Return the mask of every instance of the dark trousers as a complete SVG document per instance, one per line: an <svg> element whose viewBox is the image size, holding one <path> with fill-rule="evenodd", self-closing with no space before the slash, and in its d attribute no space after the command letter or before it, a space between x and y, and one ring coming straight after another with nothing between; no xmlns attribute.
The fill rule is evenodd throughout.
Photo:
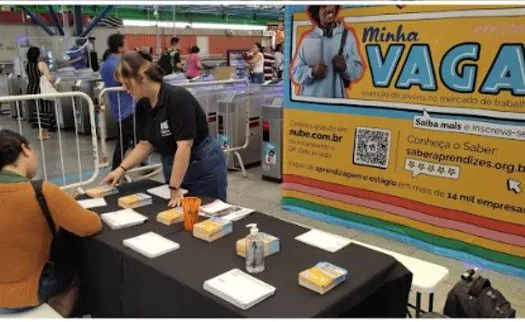
<svg viewBox="0 0 525 322"><path fill-rule="evenodd" d="M119 131L119 140L118 138L113 155L112 170L116 169L121 163L125 154L128 150L133 148L135 144L134 127L134 117L135 116L131 115L120 122L122 137Z"/></svg>
<svg viewBox="0 0 525 322"><path fill-rule="evenodd" d="M182 183L182 188L187 189L190 195L201 197L207 197L219 199L226 202L227 194L227 161L223 151L217 142L210 135L196 147L193 149L188 169ZM163 173L167 184L169 182L171 175L174 160L174 156L162 156Z"/></svg>

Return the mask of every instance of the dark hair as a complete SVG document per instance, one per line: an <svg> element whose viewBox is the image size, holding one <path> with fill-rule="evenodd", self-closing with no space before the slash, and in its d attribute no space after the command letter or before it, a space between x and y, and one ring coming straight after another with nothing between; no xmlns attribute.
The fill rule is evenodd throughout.
<svg viewBox="0 0 525 322"><path fill-rule="evenodd" d="M197 46L192 46L190 50L190 53L199 53L200 51L199 47Z"/></svg>
<svg viewBox="0 0 525 322"><path fill-rule="evenodd" d="M281 51L282 49L282 44L277 44L275 47L275 51Z"/></svg>
<svg viewBox="0 0 525 322"><path fill-rule="evenodd" d="M170 44L173 46L178 44L180 40L178 37L172 37L170 41Z"/></svg>
<svg viewBox="0 0 525 322"><path fill-rule="evenodd" d="M109 56L110 56L111 52L109 49L106 49L103 54L102 59L102 61L106 61Z"/></svg>
<svg viewBox="0 0 525 322"><path fill-rule="evenodd" d="M124 46L124 41L125 35L121 34L116 33L118 34L113 34L108 37L107 42L108 48L111 53L118 53L120 47Z"/></svg>
<svg viewBox="0 0 525 322"><path fill-rule="evenodd" d="M37 47L33 47L30 47L27 52L27 60L32 63L37 62L40 56L40 49Z"/></svg>
<svg viewBox="0 0 525 322"><path fill-rule="evenodd" d="M149 54L142 52L135 51L131 51L126 53L121 57L121 61L116 71L115 78L122 83L122 79L129 79L133 78L137 79L143 74L153 81L158 82L163 82L163 74L160 68L157 64L152 62L152 58Z"/></svg>
<svg viewBox="0 0 525 322"><path fill-rule="evenodd" d="M260 52L263 52L264 48L260 43L256 42L255 44L258 48Z"/></svg>
<svg viewBox="0 0 525 322"><path fill-rule="evenodd" d="M312 19L316 22L317 25L320 25L320 21L319 12L322 6L320 5L310 5L309 7L308 5L307 11ZM340 5L336 5L336 16L340 9Z"/></svg>
<svg viewBox="0 0 525 322"><path fill-rule="evenodd" d="M22 145L29 146L27 139L21 135L17 133L10 130L0 130L0 170L6 166L12 164L17 160L19 156L22 151Z"/></svg>

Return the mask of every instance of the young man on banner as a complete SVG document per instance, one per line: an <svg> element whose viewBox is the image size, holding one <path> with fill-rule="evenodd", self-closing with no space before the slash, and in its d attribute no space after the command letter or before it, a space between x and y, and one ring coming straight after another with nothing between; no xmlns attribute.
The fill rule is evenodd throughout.
<svg viewBox="0 0 525 322"><path fill-rule="evenodd" d="M300 96L335 98L347 98L346 92L352 82L361 78L364 68L358 51L357 42L352 32L347 29L342 21L337 20L337 16L340 6L309 6L307 10L315 26L312 31L305 35L299 46L292 64L292 81L300 86Z"/></svg>

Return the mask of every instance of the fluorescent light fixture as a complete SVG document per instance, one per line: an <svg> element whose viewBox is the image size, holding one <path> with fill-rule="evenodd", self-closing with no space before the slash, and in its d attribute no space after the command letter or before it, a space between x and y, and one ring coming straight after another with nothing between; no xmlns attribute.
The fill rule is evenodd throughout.
<svg viewBox="0 0 525 322"><path fill-rule="evenodd" d="M235 30L243 30L262 31L267 29L267 26L259 25L228 24L206 23L195 23L179 22L175 22L175 28L183 29L187 27L191 27L193 29L212 29ZM141 20L127 19L123 19L122 22L124 27L155 27L158 23L155 21ZM170 21L158 21L159 27L170 28L174 28L174 23Z"/></svg>

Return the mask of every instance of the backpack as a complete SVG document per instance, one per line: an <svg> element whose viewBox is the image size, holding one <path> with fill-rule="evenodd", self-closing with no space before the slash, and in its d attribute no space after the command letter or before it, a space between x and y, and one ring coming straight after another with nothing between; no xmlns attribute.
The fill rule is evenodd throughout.
<svg viewBox="0 0 525 322"><path fill-rule="evenodd" d="M338 53L338 55L343 55L344 51L344 47L345 47L348 35L348 29L347 29L343 27L343 32L341 40L340 47ZM343 84L345 88L349 88L351 84L351 81L343 74L345 73L340 73L341 79L342 77Z"/></svg>
<svg viewBox="0 0 525 322"><path fill-rule="evenodd" d="M480 276L474 277L476 270L470 269L463 274L460 281L452 288L447 297L443 313L448 317L455 318L516 318L516 312L511 306L504 296L496 289L492 287L489 280Z"/></svg>
<svg viewBox="0 0 525 322"><path fill-rule="evenodd" d="M172 73L173 67L171 56L171 50L167 50L162 53L162 54L157 64L163 72L164 76Z"/></svg>

